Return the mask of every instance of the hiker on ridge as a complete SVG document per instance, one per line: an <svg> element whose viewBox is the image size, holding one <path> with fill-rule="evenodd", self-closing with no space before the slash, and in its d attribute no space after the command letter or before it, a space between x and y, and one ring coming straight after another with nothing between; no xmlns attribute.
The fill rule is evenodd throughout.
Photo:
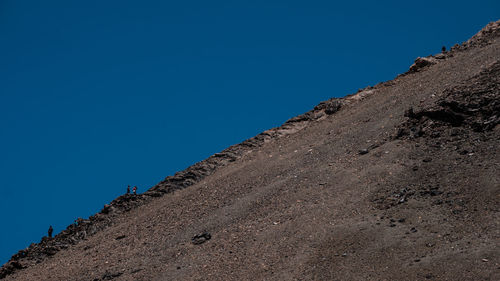
<svg viewBox="0 0 500 281"><path fill-rule="evenodd" d="M48 231L48 237L51 238L52 238L53 230L53 228L50 224Z"/></svg>
<svg viewBox="0 0 500 281"><path fill-rule="evenodd" d="M127 189L126 194L130 194L130 185L128 185Z"/></svg>
<svg viewBox="0 0 500 281"><path fill-rule="evenodd" d="M134 186L132 190L133 190L133 194L136 195L137 190L137 186Z"/></svg>

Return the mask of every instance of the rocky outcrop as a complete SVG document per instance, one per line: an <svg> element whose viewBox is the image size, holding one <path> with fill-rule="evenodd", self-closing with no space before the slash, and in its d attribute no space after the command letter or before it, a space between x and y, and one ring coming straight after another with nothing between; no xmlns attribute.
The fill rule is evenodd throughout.
<svg viewBox="0 0 500 281"><path fill-rule="evenodd" d="M496 197L491 195L498 193L498 186L473 183L473 179L485 171L497 169L497 163L493 160L493 164L478 159L499 159L495 149L499 146L500 102L500 61L496 61L478 74L456 86L447 89L440 93L435 93L421 104L418 108L409 108L404 115L408 118L397 129L393 138L412 147L406 160L405 177L389 182L373 195L372 201L379 209L388 211L403 210L410 205L421 204L419 208L425 204L426 208L435 208L432 214L438 216L439 212L444 212L446 220L456 219L465 223L482 208L487 209L497 206Z"/></svg>
<svg viewBox="0 0 500 281"><path fill-rule="evenodd" d="M453 56L455 52L463 51L473 47L483 47L487 45L491 44L492 40L500 35L500 20L495 22L491 22L472 37L461 45L457 44L451 48L449 52L443 51L444 52L435 55L431 55L426 57L418 57L410 67L408 72L402 75L410 73L414 73L420 71L425 68L436 64L440 61Z"/></svg>
<svg viewBox="0 0 500 281"><path fill-rule="evenodd" d="M260 146L264 143L276 138L294 133L307 126L308 123L313 122L333 114L339 110L344 103L344 99L339 99L333 98L318 105L312 110L306 113L290 119L281 126L266 131L237 145L234 145L222 151L211 156L207 159L197 163L189 167L185 170L168 177L145 193L146 196L157 196L162 193L167 193L190 186L200 181L205 177L214 173L217 169L235 161L253 149Z"/></svg>
<svg viewBox="0 0 500 281"><path fill-rule="evenodd" d="M496 37L500 36L500 20L496 21L497 22L492 22L487 25L472 37L461 45L457 45L452 48L452 50L465 50L474 47L482 47L491 44L491 40Z"/></svg>
<svg viewBox="0 0 500 281"><path fill-rule="evenodd" d="M422 68L426 67L427 66L433 65L437 63L437 59L436 59L433 57L418 57L415 61L410 67L410 72L415 72Z"/></svg>
<svg viewBox="0 0 500 281"><path fill-rule="evenodd" d="M479 132L491 130L500 123L500 62L497 61L479 74L459 86L448 89L441 94L437 101L426 106L415 112L412 107L405 113L409 120L399 128L397 134L397 138L415 138L423 136L438 137L444 134L452 134L452 131L456 131L460 128Z"/></svg>

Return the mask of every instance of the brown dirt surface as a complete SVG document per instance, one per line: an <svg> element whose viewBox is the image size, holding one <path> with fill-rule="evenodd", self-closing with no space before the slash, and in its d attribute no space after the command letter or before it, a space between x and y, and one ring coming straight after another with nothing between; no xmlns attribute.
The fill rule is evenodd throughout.
<svg viewBox="0 0 500 281"><path fill-rule="evenodd" d="M308 112L242 143L231 147L166 179L142 195L124 195L105 206L101 212L68 228L54 238L46 238L13 256L0 270L0 279L11 280L500 280L499 217L500 181L500 22L490 24L465 43L445 53L416 61L411 70L391 81L364 89L353 95L324 102Z"/></svg>

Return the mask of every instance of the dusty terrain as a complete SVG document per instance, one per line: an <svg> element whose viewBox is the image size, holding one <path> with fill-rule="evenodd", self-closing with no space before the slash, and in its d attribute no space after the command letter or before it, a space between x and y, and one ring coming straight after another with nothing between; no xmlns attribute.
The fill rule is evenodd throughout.
<svg viewBox="0 0 500 281"><path fill-rule="evenodd" d="M310 112L290 120L281 127L272 129L209 158L163 181L144 194L120 196L98 214L69 227L52 239L46 238L15 255L0 271L0 278L7 280L500 280L499 218L500 178L500 22L489 25L468 41L448 52L417 60L411 70L391 81L379 84L342 99L333 99L320 104Z"/></svg>

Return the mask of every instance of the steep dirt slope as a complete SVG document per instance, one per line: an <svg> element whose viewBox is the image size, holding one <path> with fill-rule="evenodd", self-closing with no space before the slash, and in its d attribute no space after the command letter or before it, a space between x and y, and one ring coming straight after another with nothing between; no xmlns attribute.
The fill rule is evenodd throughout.
<svg viewBox="0 0 500 281"><path fill-rule="evenodd" d="M427 280L500 280L499 239L500 159L498 150L500 142L500 36L497 22L449 53L419 60L409 73L341 100L330 100L305 115L290 120L285 126L266 132L167 179L143 195L120 197L94 217L53 240L34 245L4 266L6 280Z"/></svg>

